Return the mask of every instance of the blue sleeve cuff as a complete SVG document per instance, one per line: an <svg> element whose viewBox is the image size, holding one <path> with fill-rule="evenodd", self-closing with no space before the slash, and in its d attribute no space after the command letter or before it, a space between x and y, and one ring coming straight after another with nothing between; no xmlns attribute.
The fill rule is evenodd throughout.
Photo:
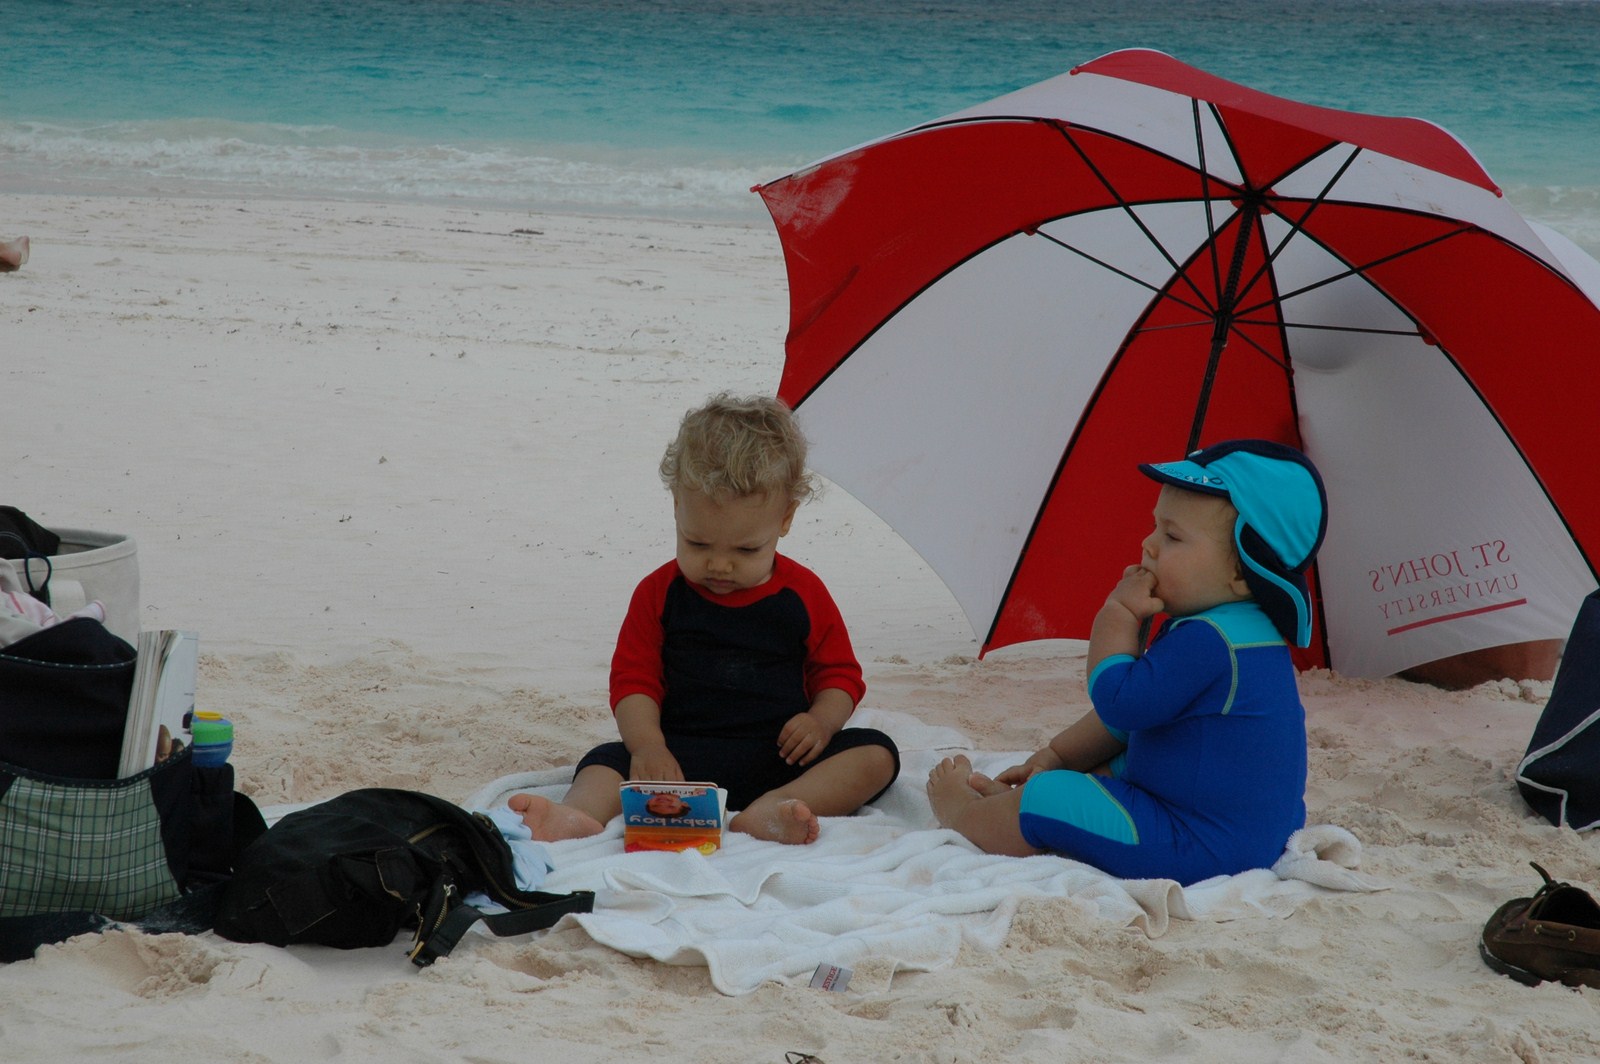
<svg viewBox="0 0 1600 1064"><path fill-rule="evenodd" d="M1099 678L1108 668L1125 663L1131 663L1136 660L1135 656L1124 654L1115 654L1107 657L1097 664L1088 679L1087 689L1091 702L1095 701L1094 696L1094 688Z"/></svg>

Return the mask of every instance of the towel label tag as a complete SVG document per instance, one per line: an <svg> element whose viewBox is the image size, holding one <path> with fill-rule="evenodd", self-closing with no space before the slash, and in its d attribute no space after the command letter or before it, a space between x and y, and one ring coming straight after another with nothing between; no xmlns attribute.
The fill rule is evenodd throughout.
<svg viewBox="0 0 1600 1064"><path fill-rule="evenodd" d="M812 976L809 986L813 988L829 991L845 991L852 974L852 969L826 964L820 964Z"/></svg>

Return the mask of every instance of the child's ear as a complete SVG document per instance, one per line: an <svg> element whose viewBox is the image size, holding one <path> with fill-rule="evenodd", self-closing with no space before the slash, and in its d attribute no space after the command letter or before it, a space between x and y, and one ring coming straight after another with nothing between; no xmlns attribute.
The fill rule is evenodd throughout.
<svg viewBox="0 0 1600 1064"><path fill-rule="evenodd" d="M784 516L780 530L780 538L787 535L789 531L799 505L798 501L791 501Z"/></svg>

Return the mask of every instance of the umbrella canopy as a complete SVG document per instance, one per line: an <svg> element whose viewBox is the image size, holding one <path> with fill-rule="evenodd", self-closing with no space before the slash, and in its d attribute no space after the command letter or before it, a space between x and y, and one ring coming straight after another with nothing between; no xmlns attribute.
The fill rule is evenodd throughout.
<svg viewBox="0 0 1600 1064"><path fill-rule="evenodd" d="M1025 640L1086 637L1094 614L1149 528L1155 489L1135 468L1229 438L1261 437L1301 447L1319 464L1330 499L1328 534L1313 579L1320 623L1309 663L1371 677L1480 647L1567 635L1600 558L1600 492L1580 432L1600 407L1600 267L1569 242L1533 226L1508 205L1468 149L1430 122L1340 112L1273 97L1210 75L1155 51L1117 51L1051 80L840 154L758 188L784 242L792 318L779 394L800 413L818 470L879 513L947 582L987 650Z"/></svg>

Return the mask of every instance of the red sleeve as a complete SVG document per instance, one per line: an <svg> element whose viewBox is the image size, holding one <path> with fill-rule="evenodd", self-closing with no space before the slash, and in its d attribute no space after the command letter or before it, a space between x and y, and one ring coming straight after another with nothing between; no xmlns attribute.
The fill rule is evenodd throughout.
<svg viewBox="0 0 1600 1064"><path fill-rule="evenodd" d="M660 704L664 695L662 653L664 636L661 622L667 590L678 571L676 561L671 561L647 576L635 589L620 631L612 662L610 681L610 703L613 711L620 700L631 694L645 694Z"/></svg>
<svg viewBox="0 0 1600 1064"><path fill-rule="evenodd" d="M805 671L807 699L814 699L817 693L828 688L840 689L850 696L854 704L859 705L866 691L861 667L856 657L841 613L821 579L804 567L792 562L794 570L789 583L801 596L806 606L810 622Z"/></svg>

